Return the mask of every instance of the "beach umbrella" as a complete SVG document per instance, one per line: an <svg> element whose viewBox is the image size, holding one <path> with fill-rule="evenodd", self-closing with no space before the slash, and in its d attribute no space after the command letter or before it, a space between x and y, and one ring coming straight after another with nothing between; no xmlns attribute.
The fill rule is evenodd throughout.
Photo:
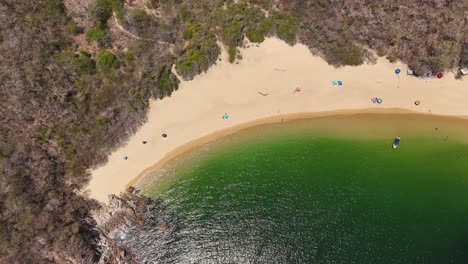
<svg viewBox="0 0 468 264"><path fill-rule="evenodd" d="M401 71L398 67L395 71L396 74L399 74Z"/></svg>
<svg viewBox="0 0 468 264"><path fill-rule="evenodd" d="M438 73L437 75L437 79L438 77L439 79L443 77L443 74L442 73Z"/></svg>
<svg viewBox="0 0 468 264"><path fill-rule="evenodd" d="M126 156L124 156L123 159L126 160L129 158Z"/></svg>
<svg viewBox="0 0 468 264"><path fill-rule="evenodd" d="M165 133L163 133L162 136L163 139L166 139L167 138L167 134Z"/></svg>
<svg viewBox="0 0 468 264"><path fill-rule="evenodd" d="M338 85L342 85L343 83L340 79L338 82Z"/></svg>
<svg viewBox="0 0 468 264"><path fill-rule="evenodd" d="M144 144L146 144L148 142L145 140L141 142Z"/></svg>

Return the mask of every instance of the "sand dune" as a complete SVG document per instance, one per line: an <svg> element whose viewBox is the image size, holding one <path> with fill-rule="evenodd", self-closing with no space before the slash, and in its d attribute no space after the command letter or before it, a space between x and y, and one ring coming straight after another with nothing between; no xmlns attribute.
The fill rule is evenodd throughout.
<svg viewBox="0 0 468 264"><path fill-rule="evenodd" d="M298 45L292 47L275 38L269 38L258 47L251 47L242 50L243 60L238 64L229 64L226 58L207 72L188 82L182 81L179 90L170 97L151 102L148 120L126 144L111 154L107 163L92 171L92 178L89 185L89 196L103 202L107 202L107 196L112 193L119 193L130 182L149 168L166 160L190 147L195 139L201 143L220 136L230 128L238 129L259 122L268 122L277 121L283 118L296 118L314 113L336 111L371 111L375 109L386 109L390 111L401 109L429 114L460 116L468 116L468 86L466 81L454 79L454 74L448 73L441 79L419 79L406 74L407 66L400 63L393 64L381 58L373 65L368 64L356 67L348 67L334 68L318 57L312 55L306 46ZM379 97L384 100L381 105L371 103L371 97ZM343 86L333 86L332 80L342 80ZM167 133L167 140L162 140L161 133ZM403 71L398 75L394 74L397 67ZM221 118L225 112L229 115L228 119ZM301 91L294 93L295 87L300 87ZM413 103L417 100L421 103L417 106ZM123 160L123 156L128 156L128 160ZM143 139L149 142L142 145Z"/></svg>

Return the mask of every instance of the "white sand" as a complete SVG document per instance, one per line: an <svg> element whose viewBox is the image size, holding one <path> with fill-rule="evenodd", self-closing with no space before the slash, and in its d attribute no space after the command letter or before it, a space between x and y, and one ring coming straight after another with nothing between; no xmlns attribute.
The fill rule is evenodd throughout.
<svg viewBox="0 0 468 264"><path fill-rule="evenodd" d="M419 79L406 74L407 66L401 63L393 64L384 59L378 59L378 64L336 68L330 66L322 59L311 54L306 46L298 45L292 47L277 39L269 38L258 47L252 47L242 50L243 60L238 64L229 64L224 53L224 59L206 73L198 76L192 81L182 82L178 91L168 98L151 102L148 120L126 144L111 154L107 163L92 171L92 178L89 185L89 196L103 202L107 202L107 196L112 193L118 193L124 189L127 184L147 169L181 152L188 143L203 137L206 143L210 134L232 127L272 116L302 113L314 113L326 111L389 108L395 108L442 115L468 116L468 86L466 81L456 80L451 72L441 78ZM371 103L371 97L380 97L384 102L380 105ZM341 80L345 84L336 87L332 85L332 80ZM168 133L168 140L162 141L161 133ZM394 72L397 67L402 70L398 77ZM227 120L221 119L224 113L230 114ZM293 93L297 86L301 87L301 92ZM262 97L258 92L270 94ZM415 107L416 99L422 103ZM143 140L149 141L146 145L141 144ZM128 156L128 160L123 160L123 156Z"/></svg>

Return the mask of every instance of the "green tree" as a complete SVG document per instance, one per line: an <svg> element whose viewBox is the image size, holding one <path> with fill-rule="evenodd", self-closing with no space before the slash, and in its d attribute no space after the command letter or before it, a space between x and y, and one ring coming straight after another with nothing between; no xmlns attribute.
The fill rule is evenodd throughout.
<svg viewBox="0 0 468 264"><path fill-rule="evenodd" d="M106 50L102 50L98 52L97 57L97 68L102 71L106 71L112 69L116 69L120 67L120 63L116 56L110 51Z"/></svg>

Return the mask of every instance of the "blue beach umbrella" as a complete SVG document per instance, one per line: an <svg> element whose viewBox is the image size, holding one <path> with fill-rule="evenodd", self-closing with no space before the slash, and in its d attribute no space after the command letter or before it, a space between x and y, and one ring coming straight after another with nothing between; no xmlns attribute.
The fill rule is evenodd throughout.
<svg viewBox="0 0 468 264"><path fill-rule="evenodd" d="M343 83L340 79L338 82L338 85L342 85Z"/></svg>
<svg viewBox="0 0 468 264"><path fill-rule="evenodd" d="M398 67L395 71L396 74L399 74L401 71Z"/></svg>

